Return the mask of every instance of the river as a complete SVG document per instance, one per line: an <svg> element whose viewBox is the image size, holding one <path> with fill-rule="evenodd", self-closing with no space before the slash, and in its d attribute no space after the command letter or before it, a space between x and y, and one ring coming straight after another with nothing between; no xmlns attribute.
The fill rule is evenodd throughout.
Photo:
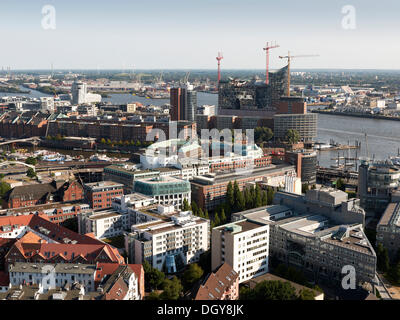
<svg viewBox="0 0 400 320"><path fill-rule="evenodd" d="M318 114L318 124L317 141L327 143L332 139L336 142L343 144L354 144L356 140L361 142L361 150L357 150L339 151L339 155L353 158L356 156L366 156L365 131L367 134L368 147L370 156L380 160L386 159L387 157L397 155L400 147L400 122L396 121L360 118L330 115ZM169 103L169 99L147 99L144 97L134 96L130 94L110 94L110 98L104 98L103 101L117 104L121 104L133 102L139 102L145 105L161 105ZM198 92L198 105L202 105L206 104L213 105L217 105L218 99L218 95L214 94ZM334 163L330 159L338 156L338 151L325 151L319 153L318 160L321 166L329 166ZM0 92L0 96L25 96L32 97L49 96L35 90L31 90L31 94L5 93Z"/></svg>

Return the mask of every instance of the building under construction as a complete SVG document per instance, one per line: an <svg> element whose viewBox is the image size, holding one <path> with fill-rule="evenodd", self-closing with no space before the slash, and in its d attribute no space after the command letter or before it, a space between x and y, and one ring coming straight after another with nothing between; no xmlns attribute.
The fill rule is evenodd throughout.
<svg viewBox="0 0 400 320"><path fill-rule="evenodd" d="M281 98L285 93L287 87L288 75L288 68L287 66L275 72L269 74L269 78L270 80L267 86L264 81L256 79L248 81L233 79L223 81L222 79L219 84L219 93L218 97L219 113L221 115L233 115L242 116L246 115L263 116L272 116L277 112Z"/></svg>

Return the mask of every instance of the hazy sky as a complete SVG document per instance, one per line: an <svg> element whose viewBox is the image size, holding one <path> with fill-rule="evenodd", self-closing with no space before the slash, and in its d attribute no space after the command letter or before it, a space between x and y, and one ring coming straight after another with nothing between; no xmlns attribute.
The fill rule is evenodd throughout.
<svg viewBox="0 0 400 320"><path fill-rule="evenodd" d="M224 55L221 68L238 69L262 69L265 65L265 55L262 49L266 41L276 40L281 47L271 51L271 67L278 68L285 64L277 56L287 54L288 49L293 54L320 54L315 58L303 58L293 61L293 68L333 68L400 69L400 0L291 0L129 0L0 0L0 66L9 66L14 69L27 69L50 68L52 62L55 68L76 68L95 69L99 68L136 69L156 68L161 69L216 68L216 54L221 50ZM43 5L54 5L56 12L56 30L46 30L42 28L42 9ZM356 30L342 29L342 8L346 5L353 5L356 10Z"/></svg>

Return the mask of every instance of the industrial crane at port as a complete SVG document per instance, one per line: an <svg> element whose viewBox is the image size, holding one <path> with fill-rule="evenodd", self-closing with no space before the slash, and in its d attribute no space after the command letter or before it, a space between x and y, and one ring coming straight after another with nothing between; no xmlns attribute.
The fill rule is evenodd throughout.
<svg viewBox="0 0 400 320"><path fill-rule="evenodd" d="M266 47L262 49L266 51L266 85L270 84L269 83L269 51L272 49L280 47L280 46L275 43L270 45L268 41L266 44Z"/></svg>
<svg viewBox="0 0 400 320"><path fill-rule="evenodd" d="M292 56L289 51L287 56L279 56L280 59L287 59L288 63L288 73L287 90L287 95L289 98L290 94L290 75L291 63L291 59L295 58L312 57L317 57L320 55L302 55Z"/></svg>

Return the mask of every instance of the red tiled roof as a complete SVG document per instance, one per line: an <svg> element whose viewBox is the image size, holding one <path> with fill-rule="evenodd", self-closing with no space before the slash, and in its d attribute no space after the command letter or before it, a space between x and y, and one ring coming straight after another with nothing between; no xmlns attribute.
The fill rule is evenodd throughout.
<svg viewBox="0 0 400 320"><path fill-rule="evenodd" d="M239 275L233 269L229 264L225 263L219 267L219 268L215 273L211 273L204 284L200 286L200 287L196 295L195 300L220 300L225 292L234 284L237 279Z"/></svg>

